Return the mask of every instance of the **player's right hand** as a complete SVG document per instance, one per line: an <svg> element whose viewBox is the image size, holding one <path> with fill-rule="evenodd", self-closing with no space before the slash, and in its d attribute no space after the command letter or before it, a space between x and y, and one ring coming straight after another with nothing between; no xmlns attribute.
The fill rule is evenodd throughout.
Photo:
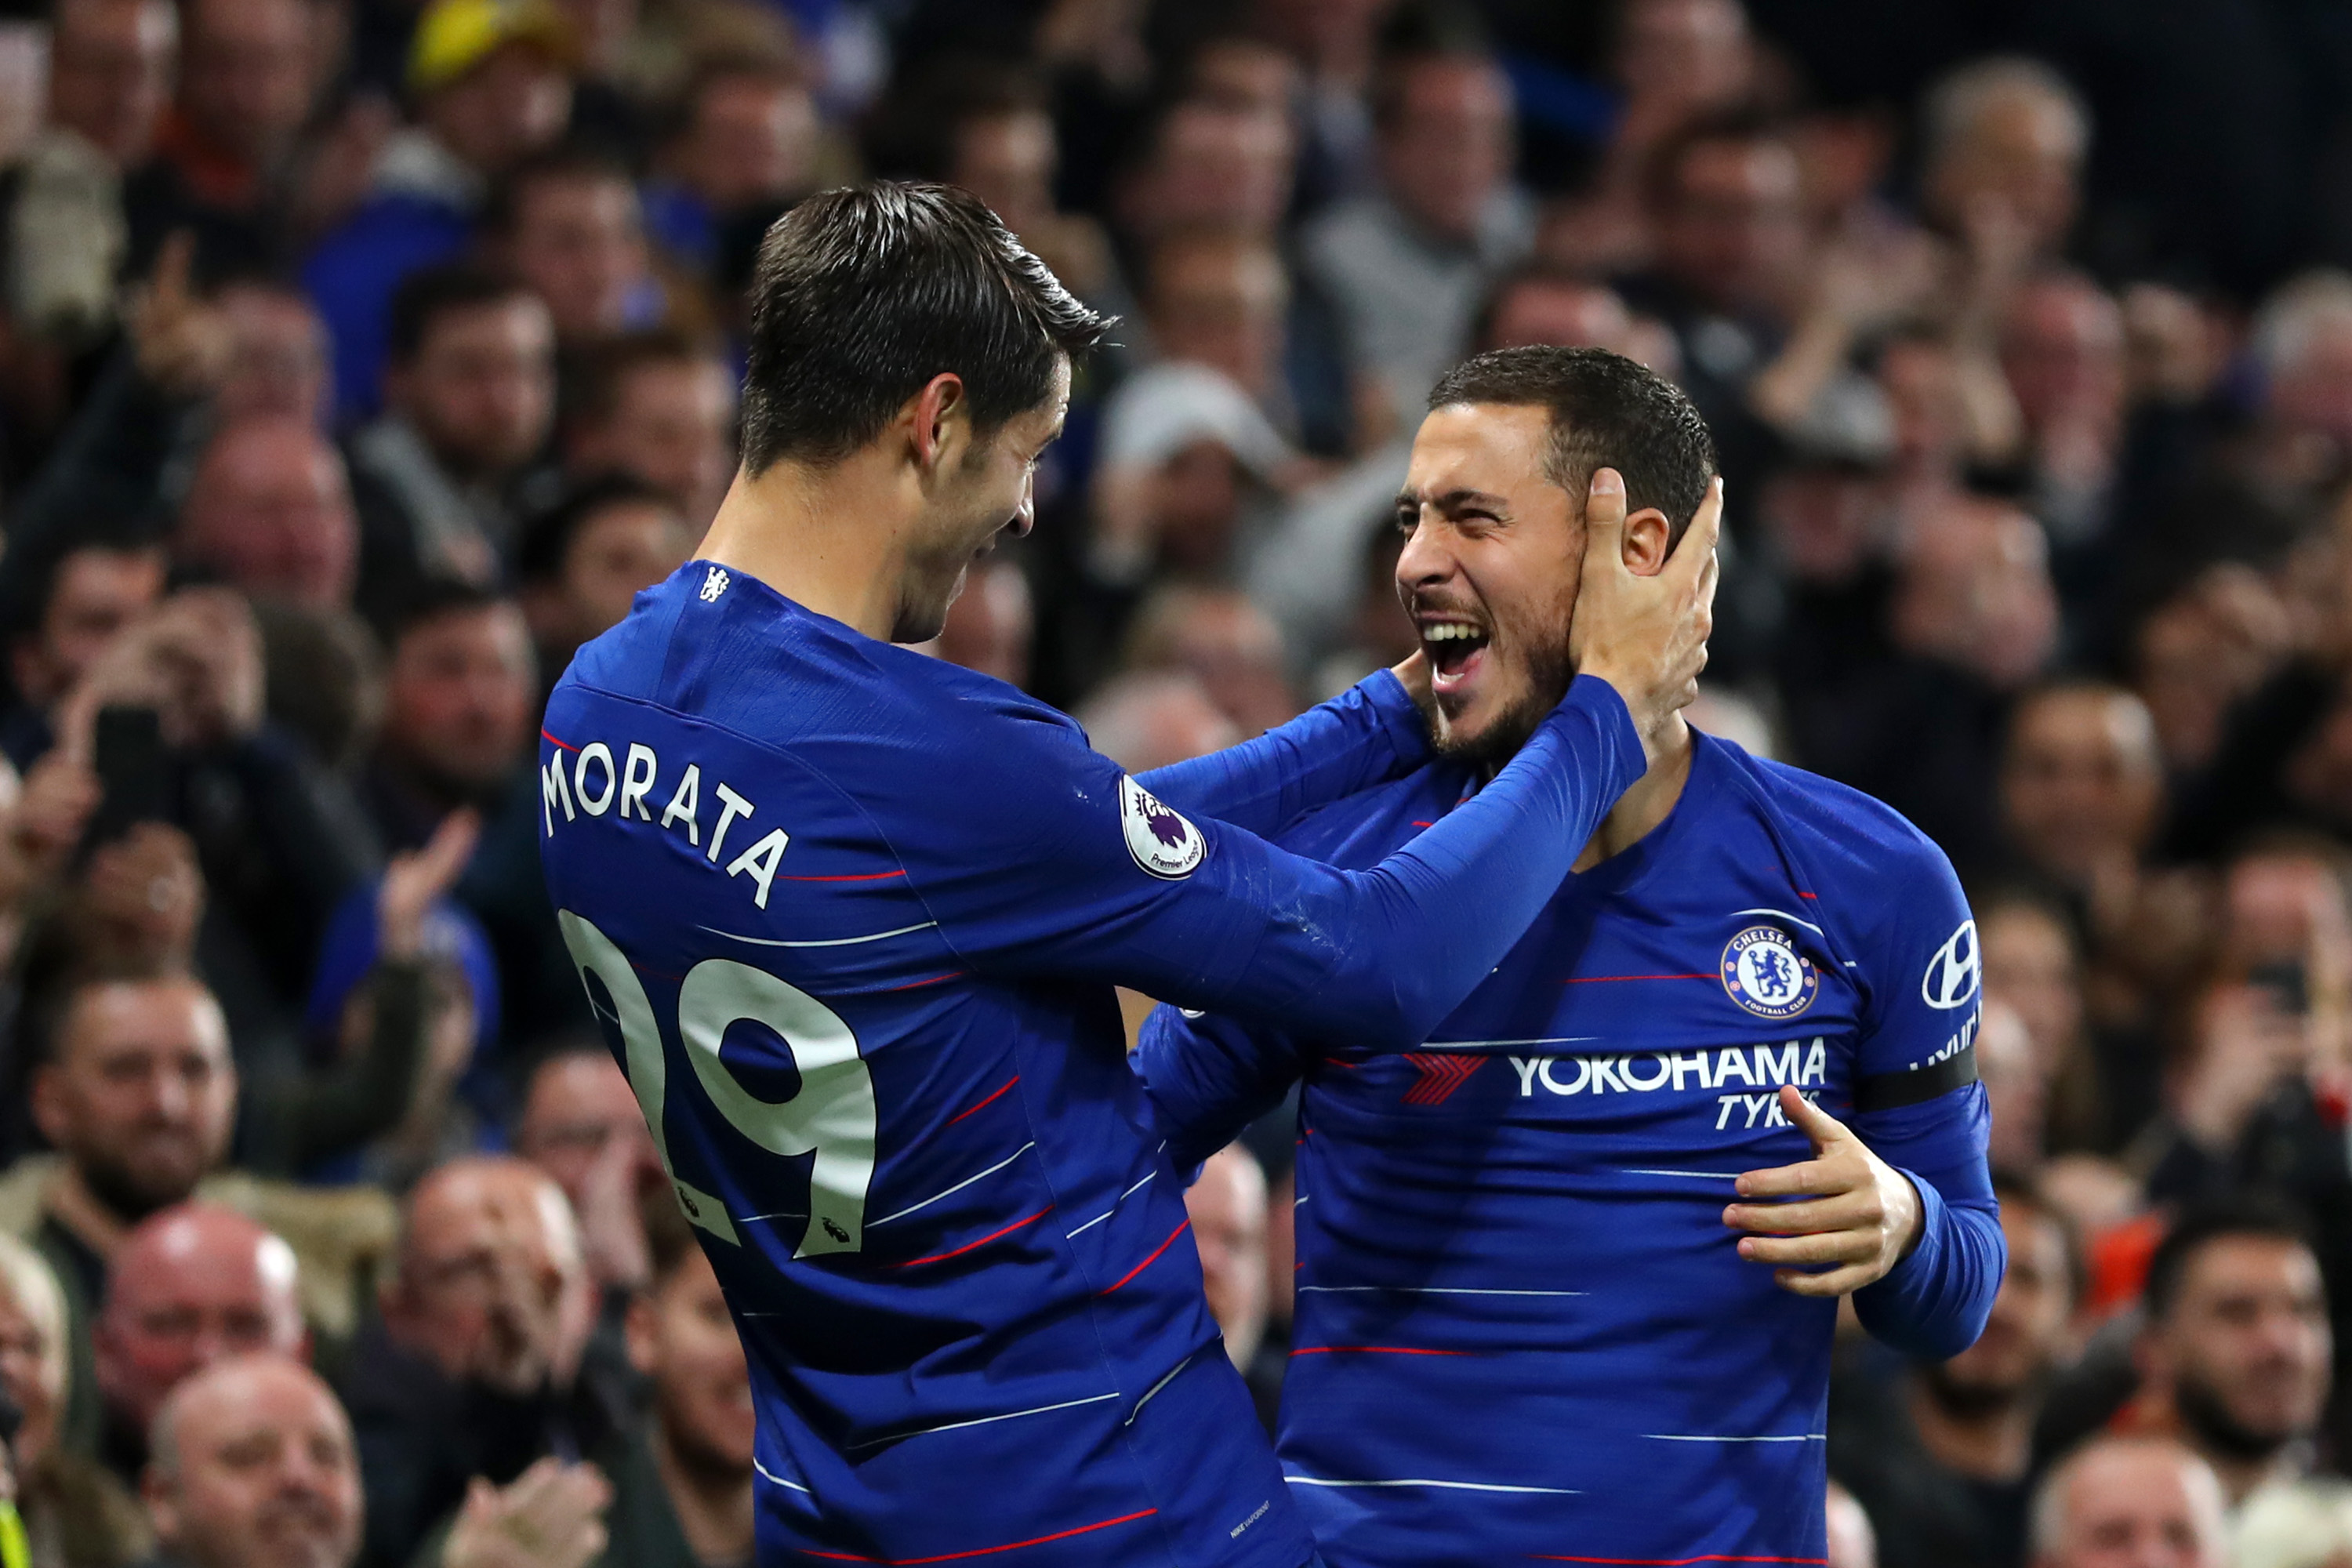
<svg viewBox="0 0 2352 1568"><path fill-rule="evenodd" d="M1586 542L1580 584L1570 629L1570 649L1578 672L1608 681L1624 700L1650 757L1659 754L1674 714L1696 699L1697 677L1705 667L1718 572L1716 552L1722 508L1723 482L1717 476L1674 552L1653 576L1633 572L1623 558L1627 496L1619 472L1603 467L1592 475L1585 511Z"/></svg>

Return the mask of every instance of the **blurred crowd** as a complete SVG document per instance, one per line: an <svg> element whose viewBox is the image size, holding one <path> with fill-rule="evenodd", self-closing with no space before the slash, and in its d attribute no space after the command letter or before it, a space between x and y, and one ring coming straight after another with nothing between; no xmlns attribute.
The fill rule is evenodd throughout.
<svg viewBox="0 0 2352 1568"><path fill-rule="evenodd" d="M871 174L971 188L1087 302L1123 318L1038 476L1040 526L977 571L932 650L1076 710L1100 749L1140 771L1255 735L1416 646L1393 595L1391 498L1429 384L1480 347L1603 345L1675 378L1711 422L1727 481L1723 590L1700 727L1880 795L1941 843L1970 886L2011 1271L1982 1342L1948 1364L1901 1365L1853 1337L1832 1401L1832 1547L1841 1566L2306 1568L2352 1563L2352 1415L2332 1355L2352 1300L2352 25L2339 7L2280 0L0 0L0 1435L33 1568L736 1565L751 1560L753 1414L741 1352L558 937L537 870L536 714L572 651L691 555L731 478L743 289L765 227L805 193ZM1288 1321L1289 1132L1276 1128L1213 1160L1191 1200L1213 1310L1270 1412Z"/></svg>

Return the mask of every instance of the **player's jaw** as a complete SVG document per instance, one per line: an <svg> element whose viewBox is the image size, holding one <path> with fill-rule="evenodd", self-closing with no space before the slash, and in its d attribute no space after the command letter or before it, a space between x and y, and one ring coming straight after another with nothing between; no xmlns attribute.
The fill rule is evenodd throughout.
<svg viewBox="0 0 2352 1568"><path fill-rule="evenodd" d="M1433 738L1441 753L1491 769L1507 762L1565 693L1573 674L1566 640L1567 608L1549 602L1496 605L1477 596L1421 589L1409 595L1408 607L1431 668L1434 707Z"/></svg>

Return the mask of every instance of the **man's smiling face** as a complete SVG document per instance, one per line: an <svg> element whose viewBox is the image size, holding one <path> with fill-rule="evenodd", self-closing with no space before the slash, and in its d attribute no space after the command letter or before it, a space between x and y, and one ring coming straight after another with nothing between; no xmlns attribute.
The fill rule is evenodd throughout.
<svg viewBox="0 0 2352 1568"><path fill-rule="evenodd" d="M1546 406L1473 404L1444 405L1429 414L1416 437L1405 487L1397 498L1397 521L1406 537L1396 572L1397 588L1432 666L1435 742L1444 753L1495 767L1513 754L1564 694L1573 675L1568 634L1581 574L1584 531L1581 505L1546 473L1552 416Z"/></svg>

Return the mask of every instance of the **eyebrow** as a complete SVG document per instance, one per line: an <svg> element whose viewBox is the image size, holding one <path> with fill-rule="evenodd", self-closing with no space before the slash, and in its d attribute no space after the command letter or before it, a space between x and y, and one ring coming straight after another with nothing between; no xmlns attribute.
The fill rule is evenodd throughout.
<svg viewBox="0 0 2352 1568"><path fill-rule="evenodd" d="M1399 490L1395 498L1395 506L1400 509L1416 509L1424 504L1434 504L1442 510L1455 510L1469 504L1483 504L1498 507L1503 504L1503 497L1471 489L1454 489L1432 497L1425 497L1409 488Z"/></svg>

